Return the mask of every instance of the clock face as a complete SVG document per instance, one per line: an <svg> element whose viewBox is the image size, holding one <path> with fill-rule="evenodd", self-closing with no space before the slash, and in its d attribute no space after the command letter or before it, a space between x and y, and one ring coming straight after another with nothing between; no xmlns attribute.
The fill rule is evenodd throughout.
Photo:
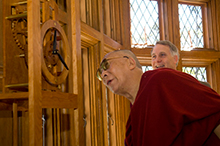
<svg viewBox="0 0 220 146"><path fill-rule="evenodd" d="M44 38L45 38L43 46L43 55L45 63L48 69L51 74L57 75L62 71L60 70L58 71L57 69L61 69L61 68L57 66L60 66L59 62L59 58L58 55L53 53L53 51L54 49L60 52L60 53L63 57L63 53L60 47L61 40L58 40L58 37L60 37L59 31L57 34L56 32L58 31L54 28L49 28L46 33ZM56 45L54 48L53 45L55 42L56 44Z"/></svg>
<svg viewBox="0 0 220 146"><path fill-rule="evenodd" d="M64 31L60 25L59 22L52 20L47 20L43 25L41 29L42 47L42 68L43 74L49 83L54 85L58 85L64 82L65 82L66 79L68 75L68 72L70 64L70 50L68 42L66 35Z"/></svg>

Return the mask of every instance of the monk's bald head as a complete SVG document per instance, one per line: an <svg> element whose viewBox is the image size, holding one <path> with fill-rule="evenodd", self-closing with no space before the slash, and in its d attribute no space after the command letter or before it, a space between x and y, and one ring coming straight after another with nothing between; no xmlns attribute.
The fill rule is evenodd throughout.
<svg viewBox="0 0 220 146"><path fill-rule="evenodd" d="M142 69L142 67L140 63L134 53L129 50L128 50L122 49L124 50L116 50L105 55L104 58L104 59L110 57L115 57L126 56L130 58L133 58L135 60L136 64L137 67L141 69Z"/></svg>

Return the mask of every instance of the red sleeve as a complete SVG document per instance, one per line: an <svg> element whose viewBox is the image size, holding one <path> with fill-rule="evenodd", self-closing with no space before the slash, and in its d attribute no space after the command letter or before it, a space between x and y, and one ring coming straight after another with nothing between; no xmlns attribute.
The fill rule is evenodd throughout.
<svg viewBox="0 0 220 146"><path fill-rule="evenodd" d="M216 125L217 125L220 118L220 96L213 90L203 85L190 75L170 69L160 69L146 72L142 77L139 91L134 104L132 107L130 116L132 125L133 141L134 145L142 146L151 145L202 145L209 136Z"/></svg>

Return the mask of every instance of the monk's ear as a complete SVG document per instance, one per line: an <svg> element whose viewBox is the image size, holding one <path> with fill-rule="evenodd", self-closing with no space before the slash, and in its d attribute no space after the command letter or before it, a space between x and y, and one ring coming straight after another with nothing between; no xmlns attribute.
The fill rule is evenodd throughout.
<svg viewBox="0 0 220 146"><path fill-rule="evenodd" d="M174 60L177 65L178 60L178 56L176 55L174 55Z"/></svg>
<svg viewBox="0 0 220 146"><path fill-rule="evenodd" d="M136 63L134 59L131 57L129 57L128 61L129 59L129 67L131 70L135 68L136 67Z"/></svg>

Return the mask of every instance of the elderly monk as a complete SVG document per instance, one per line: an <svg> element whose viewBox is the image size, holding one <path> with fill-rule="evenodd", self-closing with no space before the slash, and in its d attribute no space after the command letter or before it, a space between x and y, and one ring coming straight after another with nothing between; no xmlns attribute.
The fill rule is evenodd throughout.
<svg viewBox="0 0 220 146"><path fill-rule="evenodd" d="M213 131L220 123L220 96L212 89L203 85L196 79L190 75L168 68L161 68L143 73L140 64L134 54L128 50L119 50L109 53L104 57L97 72L97 77L114 93L126 97L132 104L131 110L126 127L126 133L125 146L171 146L169 145L177 146L196 146L207 145L212 146L220 143L220 141Z"/></svg>

